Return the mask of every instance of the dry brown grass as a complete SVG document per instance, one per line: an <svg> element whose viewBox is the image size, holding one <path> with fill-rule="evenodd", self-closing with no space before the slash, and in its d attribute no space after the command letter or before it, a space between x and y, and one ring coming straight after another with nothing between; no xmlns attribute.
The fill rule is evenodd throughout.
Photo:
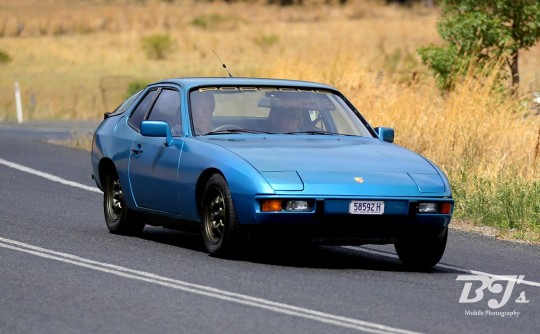
<svg viewBox="0 0 540 334"><path fill-rule="evenodd" d="M455 92L444 98L439 94L427 69L420 64L415 48L439 41L435 28L439 12L421 7L410 9L382 5L382 1L359 1L343 7L316 6L284 8L254 4L228 4L191 1L147 1L145 6L139 1L0 0L0 47L14 59L9 63L0 65L0 120L15 120L13 82L21 82L26 119L98 119L122 101L129 81L136 79L151 81L167 77L226 75L212 52L217 51L234 75L288 78L319 81L334 85L349 97L374 125L385 124L396 128L398 143L421 152L445 167L449 174L463 162L473 164L475 170L494 175L510 168L529 178L538 173L537 143L539 124L538 117L525 117L518 103L511 99L494 99L489 85L481 86L473 80L465 81ZM142 38L155 33L169 33L176 41L176 51L163 61L146 59L140 43ZM540 47L536 47L521 56L522 91L540 90ZM17 29L22 22L25 28L17 35Z"/></svg>
<svg viewBox="0 0 540 334"><path fill-rule="evenodd" d="M21 82L26 119L99 119L123 100L128 83L136 78L149 81L178 76L226 76L214 54L214 49L235 76L253 76L321 81L336 86L359 108L373 125L386 125L396 128L397 143L420 152L441 166L462 191L480 192L479 184L462 179L465 174L473 178L489 179L514 178L531 182L540 179L540 116L533 114L517 100L495 93L489 78L480 82L469 77L459 84L454 92L443 97L435 87L433 79L416 54L417 47L440 42L435 28L439 13L434 9L419 7L408 9L383 5L383 1L352 1L346 6L315 6L282 8L257 4L225 4L220 2L178 1L171 3L157 0L139 1L0 0L0 48L14 59L0 66L0 120L12 121L15 117L13 81ZM540 90L540 45L522 53L520 58L521 94ZM176 51L161 61L147 59L141 47L142 38L156 33L170 35L176 42ZM18 34L22 22L25 28Z"/></svg>
<svg viewBox="0 0 540 334"><path fill-rule="evenodd" d="M538 199L540 184L540 116L533 114L517 100L495 93L489 78L479 82L470 76L458 84L455 91L443 97L435 87L433 79L416 54L417 47L440 42L435 28L439 13L434 9L419 7L408 9L383 5L383 1L350 1L348 6L315 6L282 8L262 5L256 0L251 3L228 5L220 2L151 0L145 1L113 0L74 1L66 0L0 0L0 49L9 54L13 61L0 65L0 121L12 121L16 118L12 84L19 80L22 90L25 119L72 119L97 120L123 100L129 82L137 79L147 81L180 76L227 76L214 55L214 49L234 75L298 79L325 82L337 87L359 108L372 124L395 127L397 144L420 152L443 168L449 175L458 197L456 215L497 226L502 235L512 235L529 240L540 240ZM521 94L540 90L540 45L520 54ZM176 51L161 61L148 59L141 47L141 39L152 34L169 34L176 42ZM510 203L502 214L491 209ZM529 213L520 213L524 206Z"/></svg>
<svg viewBox="0 0 540 334"><path fill-rule="evenodd" d="M0 15L0 49L7 51L14 61L1 67L0 119L14 119L12 86L15 79L21 83L27 108L30 95L35 96L35 109L28 117L35 119L58 118L73 118L95 119L119 103L126 85L126 77L153 80L173 76L186 76L226 75L212 52L216 50L235 75L295 78L328 82L348 91L370 84L365 79L386 71L385 56L399 49L413 55L417 46L436 39L432 31L423 27L434 27L436 16L434 12L402 10L394 7L374 6L369 1L345 7L332 7L284 8L244 4L228 5L216 2L211 5L187 1L177 2L172 5L159 1L148 1L145 7L134 1L112 2L30 1L12 1L2 0ZM157 62L146 58L140 46L141 38L156 33L168 33L176 40L177 51L165 60ZM196 25L194 21L203 19L208 23L206 28ZM18 37L16 31L19 23L24 23L24 29ZM109 92L120 85L117 92Z"/></svg>

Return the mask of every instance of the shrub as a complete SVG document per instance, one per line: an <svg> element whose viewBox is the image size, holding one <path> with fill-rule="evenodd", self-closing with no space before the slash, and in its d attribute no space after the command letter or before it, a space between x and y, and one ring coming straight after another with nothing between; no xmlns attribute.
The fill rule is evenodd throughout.
<svg viewBox="0 0 540 334"><path fill-rule="evenodd" d="M0 63L6 63L11 61L11 58L7 53L0 49Z"/></svg>
<svg viewBox="0 0 540 334"><path fill-rule="evenodd" d="M457 75L461 75L464 71L463 69L467 67L467 59L460 57L456 48L452 46L446 47L439 47L432 45L418 49L418 52L422 59L422 62L430 67L434 74L438 88L442 91L450 91L455 83Z"/></svg>
<svg viewBox="0 0 540 334"><path fill-rule="evenodd" d="M264 49L272 46L278 43L279 39L278 35L272 34L268 35L264 34L263 35L257 36L254 41L258 46Z"/></svg>
<svg viewBox="0 0 540 334"><path fill-rule="evenodd" d="M146 54L148 58L153 59L165 59L168 53L174 51L175 47L174 41L169 34L155 34L143 38L142 43L142 47Z"/></svg>
<svg viewBox="0 0 540 334"><path fill-rule="evenodd" d="M219 14L211 14L207 15L200 15L194 18L191 22L192 25L203 29L214 30L220 29L227 30L233 30L237 28L239 21L238 17L232 16L223 16Z"/></svg>

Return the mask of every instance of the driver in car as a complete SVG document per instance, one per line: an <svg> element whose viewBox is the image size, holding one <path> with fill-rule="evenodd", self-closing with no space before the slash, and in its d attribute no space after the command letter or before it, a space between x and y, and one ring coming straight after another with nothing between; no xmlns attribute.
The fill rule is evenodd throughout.
<svg viewBox="0 0 540 334"><path fill-rule="evenodd" d="M273 132L282 133L296 132L300 130L300 128L302 121L302 115L300 110L289 108L283 108L273 108L270 113L270 118Z"/></svg>
<svg viewBox="0 0 540 334"><path fill-rule="evenodd" d="M212 130L212 117L214 112L215 106L215 101L213 93L209 92L202 92L198 90L194 91L190 94L191 102L191 112L193 119L193 125L195 130L195 134L198 135L205 134Z"/></svg>

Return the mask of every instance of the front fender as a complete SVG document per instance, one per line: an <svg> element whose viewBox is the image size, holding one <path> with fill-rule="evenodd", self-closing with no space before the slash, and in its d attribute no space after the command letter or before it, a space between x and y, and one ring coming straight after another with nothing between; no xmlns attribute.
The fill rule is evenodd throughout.
<svg viewBox="0 0 540 334"><path fill-rule="evenodd" d="M178 190L184 192L177 195L183 199L181 212L185 213L184 217L189 220L200 221L199 208L200 203L197 202L197 184L202 184L198 181L207 176L207 171L219 171L225 178L230 190L237 214L241 222L254 219L253 201L256 194L275 194L274 190L262 175L254 167L241 157L229 150L217 145L192 138L187 138L185 144L181 159L178 177ZM203 180L202 187L204 188L205 180Z"/></svg>
<svg viewBox="0 0 540 334"><path fill-rule="evenodd" d="M450 198L452 198L452 192L449 180L445 173L436 165L433 162L426 158L422 156L437 172L440 176L444 184L445 190L445 195Z"/></svg>

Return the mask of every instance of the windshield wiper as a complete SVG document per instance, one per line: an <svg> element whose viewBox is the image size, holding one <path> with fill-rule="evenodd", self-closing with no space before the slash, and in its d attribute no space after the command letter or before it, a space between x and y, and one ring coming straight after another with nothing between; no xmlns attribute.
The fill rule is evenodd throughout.
<svg viewBox="0 0 540 334"><path fill-rule="evenodd" d="M357 135L339 133L326 131L319 131L312 130L308 131L304 131L288 132L284 134L300 134L319 135L328 135L347 136L355 136Z"/></svg>
<svg viewBox="0 0 540 334"><path fill-rule="evenodd" d="M317 131L312 130L308 131L302 131L288 132L284 134L302 134L319 135L339 135L341 134L332 132L324 131Z"/></svg>
<svg viewBox="0 0 540 334"><path fill-rule="evenodd" d="M224 130L212 131L211 131L205 134L206 135L226 134L244 133L257 134L270 134L270 132L263 131L250 129L222 129Z"/></svg>

